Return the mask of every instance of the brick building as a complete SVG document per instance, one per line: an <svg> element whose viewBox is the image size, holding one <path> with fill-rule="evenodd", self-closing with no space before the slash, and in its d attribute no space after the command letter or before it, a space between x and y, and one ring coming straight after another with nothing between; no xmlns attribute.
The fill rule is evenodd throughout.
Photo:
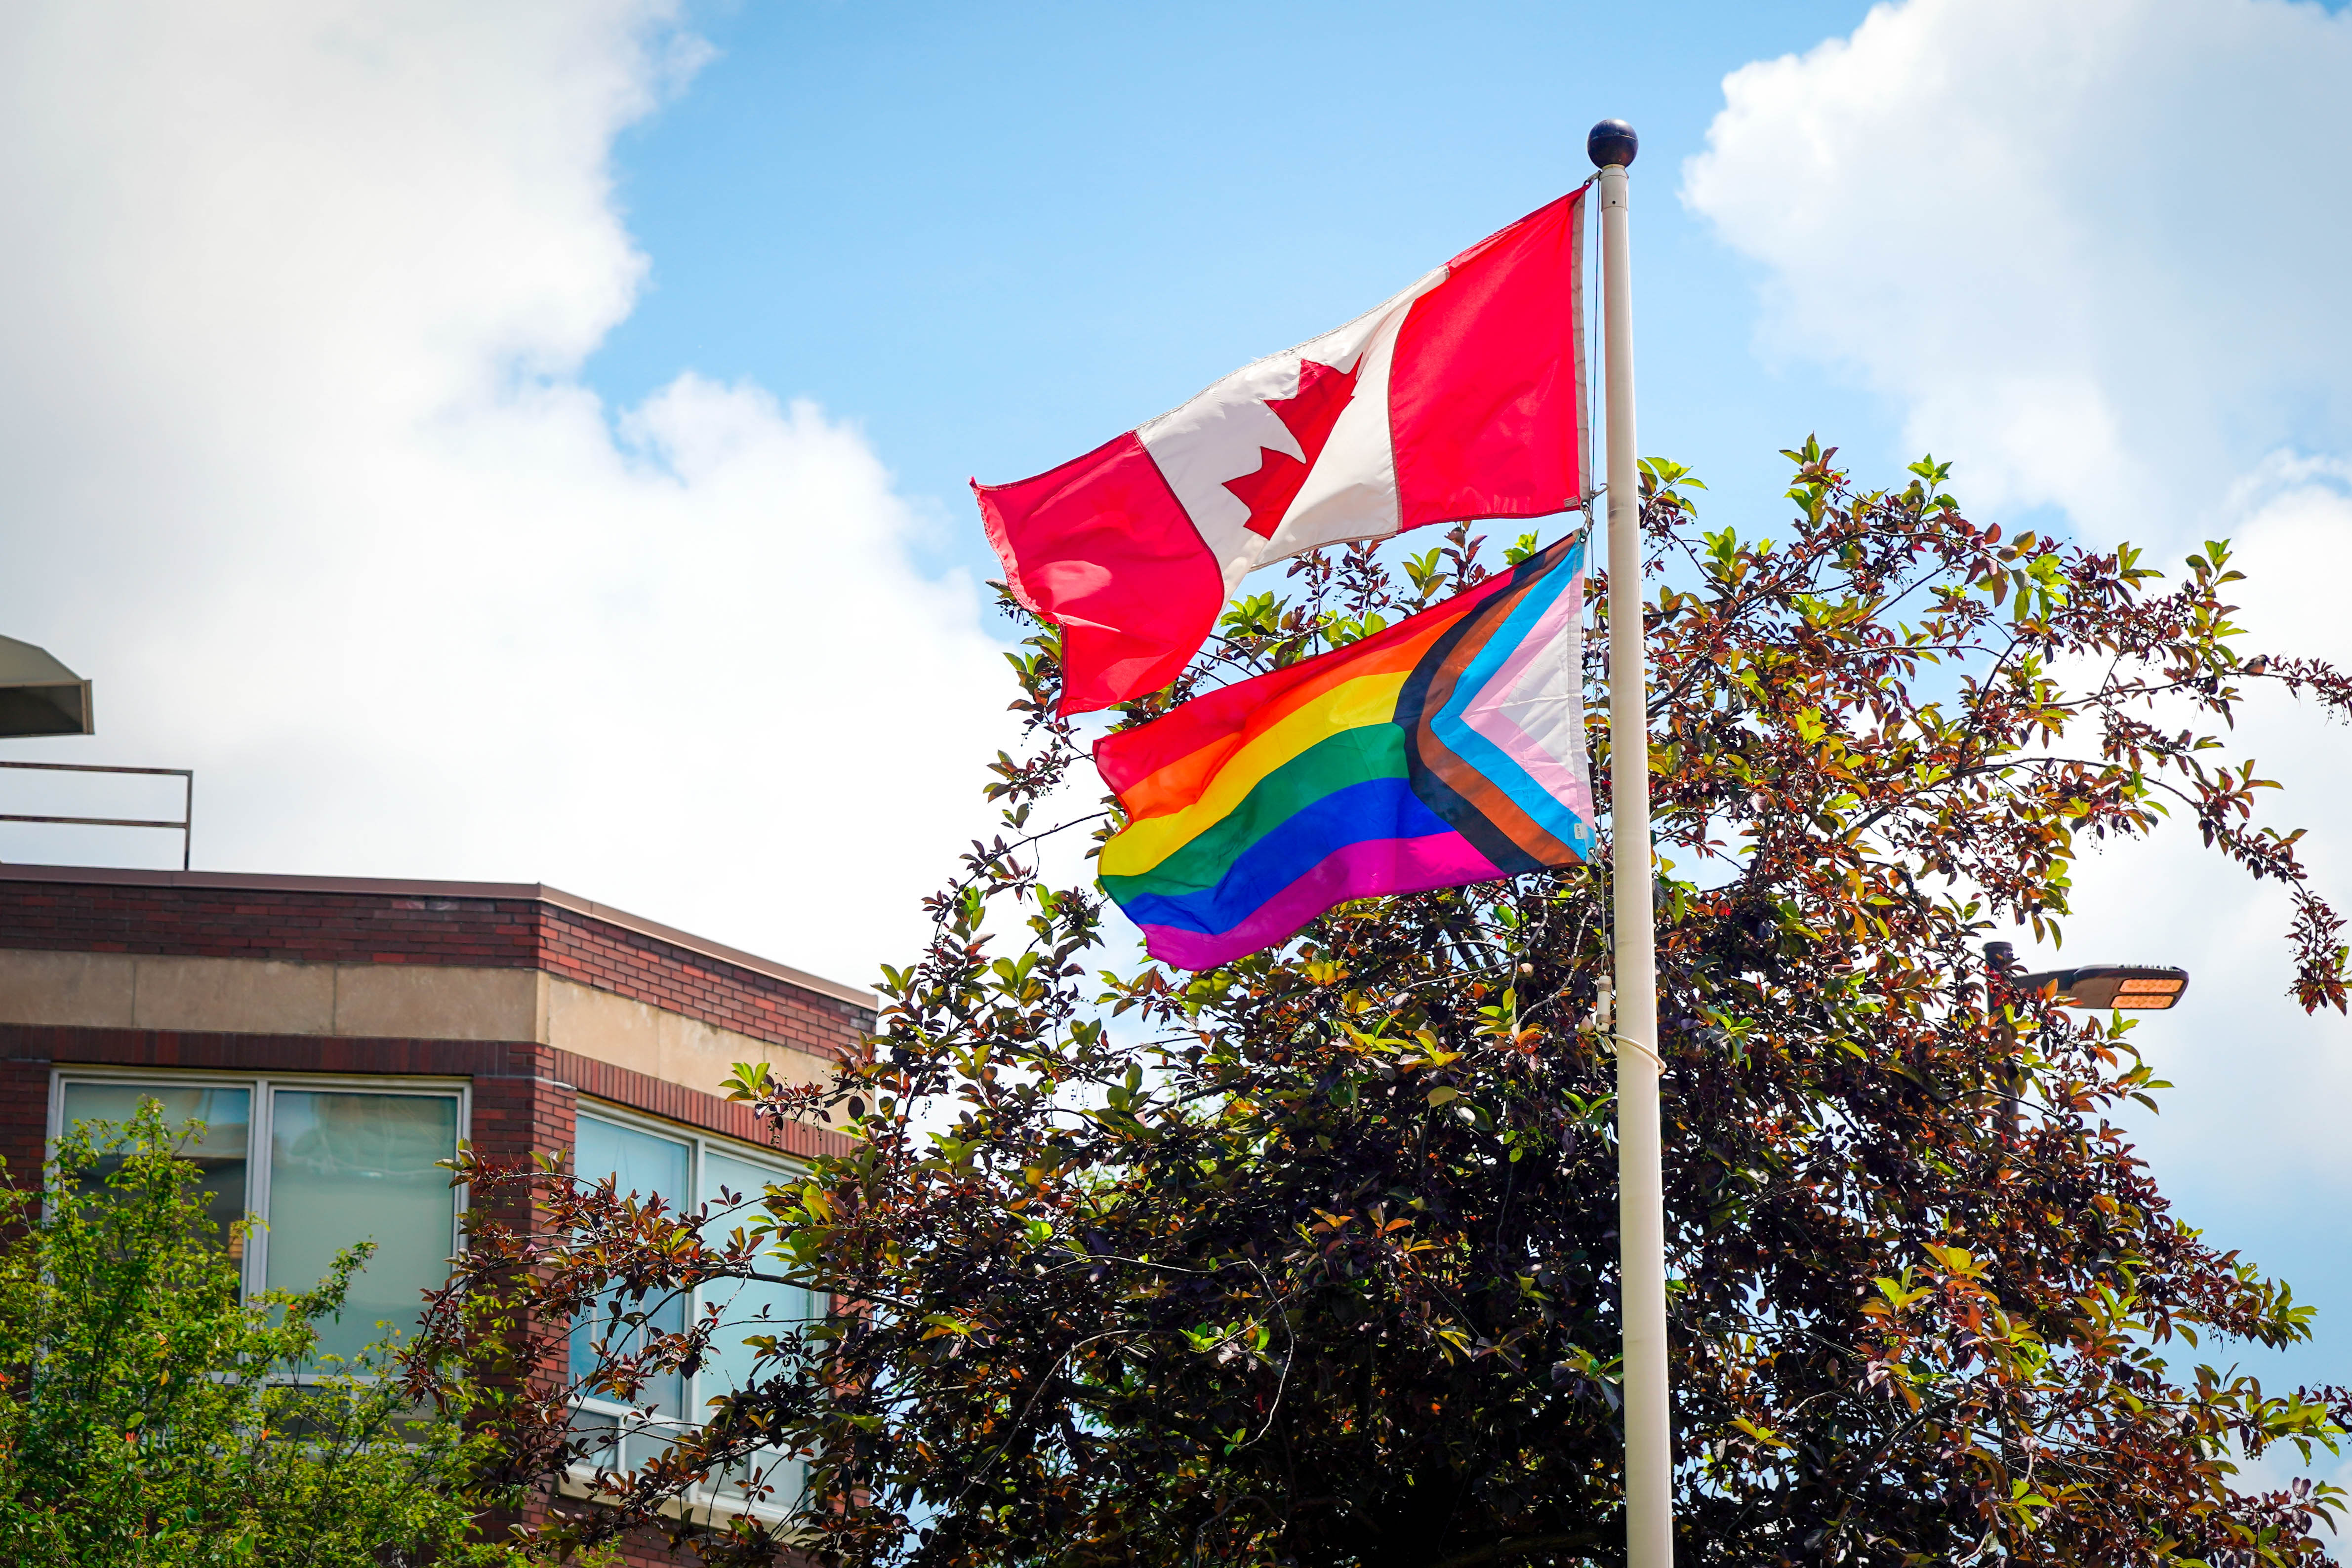
<svg viewBox="0 0 2352 1568"><path fill-rule="evenodd" d="M145 1094L208 1128L195 1153L218 1217L268 1218L239 1255L249 1290L314 1282L337 1249L366 1236L379 1246L327 1348L348 1350L415 1313L418 1292L442 1277L464 1199L436 1167L462 1137L490 1155L572 1149L583 1174L620 1173L625 1186L692 1204L720 1186L750 1191L836 1136L817 1126L792 1126L776 1139L718 1090L733 1062L766 1060L788 1082L818 1080L874 1021L874 996L543 886L0 865L0 1155L17 1182L40 1166L46 1143L73 1120L119 1119ZM698 1408L748 1350L648 1396L679 1418ZM822 1309L787 1288L744 1285L730 1304L789 1316ZM582 1421L604 1427L630 1463L659 1433L634 1431L627 1412L587 1406Z"/></svg>

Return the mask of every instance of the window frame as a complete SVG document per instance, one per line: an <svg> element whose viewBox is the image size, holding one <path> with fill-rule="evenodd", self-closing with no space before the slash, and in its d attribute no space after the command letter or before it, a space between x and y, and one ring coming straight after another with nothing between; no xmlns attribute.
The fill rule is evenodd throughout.
<svg viewBox="0 0 2352 1568"><path fill-rule="evenodd" d="M471 1082L463 1077L245 1071L228 1070L62 1065L51 1068L44 1144L45 1160L63 1134L66 1090L69 1083L104 1083L121 1087L244 1089L251 1094L248 1109L245 1215L265 1222L249 1233L239 1264L242 1298L251 1301L267 1288L269 1143L276 1090L391 1093L456 1100L457 1143L461 1149L471 1140ZM465 1183L453 1186L448 1254L452 1259L465 1249L464 1219L470 1194Z"/></svg>
<svg viewBox="0 0 2352 1568"><path fill-rule="evenodd" d="M577 1100L571 1173L575 1180L591 1178L578 1168L577 1121L590 1118L689 1147L688 1183L696 1195L704 1191L706 1152L764 1168L783 1178L806 1176L808 1167L800 1158L779 1150L650 1114L583 1093ZM635 1406L593 1396L575 1396L573 1409L614 1419L621 1437L639 1432L659 1435L666 1430L703 1426L699 1412L708 1407L703 1369L689 1375L677 1421L657 1415L650 1420L638 1419ZM797 1490L781 1504L724 1499L714 1485L697 1485L682 1501L709 1517L745 1512L772 1523L790 1518L806 1488L805 1459L784 1458L800 1473ZM803 1286L813 1322L831 1314L830 1298ZM697 1322L703 1304L701 1286L688 1292L685 1322ZM573 1481L593 1486L595 1465L574 1466ZM689 1212L704 1201L698 1195L688 1204L672 1206ZM566 1377L571 1376L567 1349Z"/></svg>

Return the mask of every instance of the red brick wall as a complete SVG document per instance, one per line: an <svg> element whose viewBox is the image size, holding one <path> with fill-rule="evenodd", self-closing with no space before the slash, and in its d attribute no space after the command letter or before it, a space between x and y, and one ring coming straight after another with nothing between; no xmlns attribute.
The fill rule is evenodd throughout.
<svg viewBox="0 0 2352 1568"><path fill-rule="evenodd" d="M320 962L368 962L531 967L538 964L540 904L534 900L403 897L290 890L22 881L0 879L0 947Z"/></svg>
<svg viewBox="0 0 2352 1568"><path fill-rule="evenodd" d="M37 1186L44 1161L44 1141L47 1113L50 1076L48 1061L21 1054L14 1043L0 1040L0 1162L5 1162L0 1179L19 1188Z"/></svg>
<svg viewBox="0 0 2352 1568"><path fill-rule="evenodd" d="M874 1019L870 1009L543 899L454 896L315 889L37 880L19 872L0 878L0 948L318 962L531 968L828 1059L853 1050Z"/></svg>
<svg viewBox="0 0 2352 1568"><path fill-rule="evenodd" d="M553 1052L555 1073L580 1092L706 1131L805 1156L848 1152L848 1139L828 1129L798 1123L773 1129L762 1124L747 1105L701 1092L627 1069L560 1050Z"/></svg>

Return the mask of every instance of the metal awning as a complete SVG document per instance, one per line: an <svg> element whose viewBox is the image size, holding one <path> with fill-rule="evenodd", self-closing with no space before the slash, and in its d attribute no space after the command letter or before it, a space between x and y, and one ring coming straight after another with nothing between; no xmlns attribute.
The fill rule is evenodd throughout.
<svg viewBox="0 0 2352 1568"><path fill-rule="evenodd" d="M42 736L94 734L91 685L40 647L0 635L0 738Z"/></svg>

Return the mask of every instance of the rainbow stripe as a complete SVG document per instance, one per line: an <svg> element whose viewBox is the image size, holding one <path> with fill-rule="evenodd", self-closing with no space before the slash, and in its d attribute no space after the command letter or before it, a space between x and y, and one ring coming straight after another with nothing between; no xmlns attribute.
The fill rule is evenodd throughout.
<svg viewBox="0 0 2352 1568"><path fill-rule="evenodd" d="M1286 939L1327 909L1346 900L1454 885L1577 862L1590 854L1593 814L1583 742L1581 652L1583 538L1559 540L1510 570L1360 642L1193 699L1149 724L1106 737L1094 747L1097 764L1130 819L1101 851L1100 884L1144 932L1152 956L1186 968L1210 968Z"/></svg>

